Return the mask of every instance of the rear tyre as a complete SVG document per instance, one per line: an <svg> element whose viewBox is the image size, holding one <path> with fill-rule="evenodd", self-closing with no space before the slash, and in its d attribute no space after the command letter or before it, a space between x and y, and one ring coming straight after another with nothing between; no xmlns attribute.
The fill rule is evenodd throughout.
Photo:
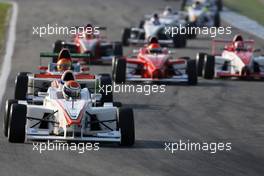
<svg viewBox="0 0 264 176"><path fill-rule="evenodd" d="M196 30L196 23L194 22L190 23L186 26L188 26L187 29L189 29L190 33L187 34L187 38L190 39L195 39L197 37Z"/></svg>
<svg viewBox="0 0 264 176"><path fill-rule="evenodd" d="M221 24L220 13L217 12L215 15L214 20L214 26L216 27L220 27Z"/></svg>
<svg viewBox="0 0 264 176"><path fill-rule="evenodd" d="M188 60L187 63L187 67L186 69L188 77L188 84L191 85L197 85L198 80L197 75L197 70L196 61L194 60Z"/></svg>
<svg viewBox="0 0 264 176"><path fill-rule="evenodd" d="M119 108L119 126L121 134L121 140L120 145L123 146L132 146L134 144L135 140L135 136L134 121L133 110L129 108Z"/></svg>
<svg viewBox="0 0 264 176"><path fill-rule="evenodd" d="M177 35L173 37L173 44L175 48L182 48L186 47L187 42L186 37L185 35L177 34Z"/></svg>
<svg viewBox="0 0 264 176"><path fill-rule="evenodd" d="M207 53L197 53L196 60L197 58L197 72L198 76L200 76L201 77L203 73L204 61L206 54Z"/></svg>
<svg viewBox="0 0 264 176"><path fill-rule="evenodd" d="M26 100L27 93L28 87L28 76L23 74L22 74L20 75L19 75L16 77L15 90L14 96L16 100Z"/></svg>
<svg viewBox="0 0 264 176"><path fill-rule="evenodd" d="M8 135L9 117L10 115L10 109L11 105L16 103L19 101L12 99L10 99L6 101L5 107L4 122L3 124L4 134L6 138Z"/></svg>
<svg viewBox="0 0 264 176"><path fill-rule="evenodd" d="M203 74L205 79L212 79L214 78L215 66L215 57L211 55L206 55L204 62L204 74Z"/></svg>
<svg viewBox="0 0 264 176"><path fill-rule="evenodd" d="M101 74L100 82L100 86L103 87L104 87L104 89L98 92L102 94L102 100L101 98L102 103L107 102L113 102L113 98L112 85L112 80L110 75L108 74ZM105 92L107 91L107 87L111 86L109 87L111 87L111 92Z"/></svg>
<svg viewBox="0 0 264 176"><path fill-rule="evenodd" d="M125 46L129 46L129 40L131 32L130 28L126 28L123 30L122 37L122 45Z"/></svg>
<svg viewBox="0 0 264 176"><path fill-rule="evenodd" d="M119 42L115 42L113 45L114 56L120 57L123 56L123 48L121 43Z"/></svg>
<svg viewBox="0 0 264 176"><path fill-rule="evenodd" d="M222 11L223 7L223 3L222 0L216 0L217 9L218 11Z"/></svg>
<svg viewBox="0 0 264 176"><path fill-rule="evenodd" d="M113 75L115 83L119 84L127 82L126 81L126 60L122 58L118 59L115 59L114 70L114 77Z"/></svg>
<svg viewBox="0 0 264 176"><path fill-rule="evenodd" d="M12 104L11 107L10 111L10 115L8 131L8 138L9 142L16 143L23 143L25 140L26 131L25 130L26 121L27 107L26 105L18 104Z"/></svg>
<svg viewBox="0 0 264 176"><path fill-rule="evenodd" d="M142 29L144 28L145 21L143 20L141 20L139 24L139 28Z"/></svg>

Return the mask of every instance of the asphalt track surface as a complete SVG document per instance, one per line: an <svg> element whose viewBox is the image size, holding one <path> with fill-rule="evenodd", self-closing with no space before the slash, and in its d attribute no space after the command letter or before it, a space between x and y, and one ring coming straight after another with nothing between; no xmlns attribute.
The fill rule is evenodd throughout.
<svg viewBox="0 0 264 176"><path fill-rule="evenodd" d="M170 176L174 175L185 176L199 175L203 176L240 175L251 176L264 175L264 157L263 140L264 132L263 111L264 105L263 82L251 82L218 80L208 81L201 79L198 86L166 86L166 93L147 96L140 94L115 94L115 99L122 102L127 106L134 107L136 134L136 142L133 148L121 148L115 145L102 145L99 151L86 151L83 155L77 152L57 151L46 151L41 154L32 150L33 146L31 142L24 144L9 144L1 132L0 138L0 176L11 176L77 175L94 176L111 175L116 176L120 175L135 176L147 175L156 176ZM121 29L132 24L138 24L139 19L146 13L151 13L155 9L162 8L169 4L175 7L180 4L174 1L142 0L125 1L119 0L75 0L48 0L44 1L30 0L18 0L19 12L17 27L17 38L13 60L12 70L4 99L13 97L14 80L16 73L20 71L34 71L39 61L38 54L42 51L50 51L51 43L63 36L48 36L41 38L32 35L32 26L40 26L44 24L79 25L89 22L108 27L108 37L113 40L119 40ZM228 152L218 151L215 155L208 152L190 151L179 151L172 154L164 150L164 142L177 142L181 140L196 142L232 142L232 150ZM197 40L190 41L186 49L177 50L177 56L189 56L193 58L198 51L210 51L210 39L205 36L200 36ZM94 66L91 70L98 73L111 71L109 66ZM257 40L258 47L263 46L263 41ZM5 112L2 104L1 115ZM239 31L233 29L234 34Z"/></svg>

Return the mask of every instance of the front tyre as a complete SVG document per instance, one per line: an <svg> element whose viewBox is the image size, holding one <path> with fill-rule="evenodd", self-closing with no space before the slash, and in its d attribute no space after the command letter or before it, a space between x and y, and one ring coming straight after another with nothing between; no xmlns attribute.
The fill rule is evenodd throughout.
<svg viewBox="0 0 264 176"><path fill-rule="evenodd" d="M212 79L214 78L215 68L215 57L211 55L206 55L204 62L204 73L203 75L205 79Z"/></svg>
<svg viewBox="0 0 264 176"><path fill-rule="evenodd" d="M186 71L188 76L188 84L191 85L197 85L198 80L197 75L197 70L196 61L194 60L188 60L187 62L187 66L186 70L187 69Z"/></svg>
<svg viewBox="0 0 264 176"><path fill-rule="evenodd" d="M206 54L207 53L197 53L196 59L197 61L197 72L198 76L202 76L203 72L204 62Z"/></svg>
<svg viewBox="0 0 264 176"><path fill-rule="evenodd" d="M4 134L6 138L8 135L8 131L9 121L10 111L11 105L16 103L19 101L12 99L10 99L6 101L5 107L4 122L3 124Z"/></svg>
<svg viewBox="0 0 264 176"><path fill-rule="evenodd" d="M133 110L129 108L119 108L119 126L121 134L121 140L120 145L123 146L132 146L134 144L135 140L135 134L134 121Z"/></svg>
<svg viewBox="0 0 264 176"><path fill-rule="evenodd" d="M25 140L26 132L25 128L26 124L27 105L17 104L12 104L11 107L10 111L10 115L8 131L8 138L9 142L16 143L23 143Z"/></svg>

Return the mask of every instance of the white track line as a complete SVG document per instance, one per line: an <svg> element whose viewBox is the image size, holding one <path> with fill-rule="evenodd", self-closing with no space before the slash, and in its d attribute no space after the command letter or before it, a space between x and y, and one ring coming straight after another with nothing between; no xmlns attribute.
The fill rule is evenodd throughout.
<svg viewBox="0 0 264 176"><path fill-rule="evenodd" d="M13 2L11 2L12 6L12 13L11 18L9 23L9 27L7 39L6 44L6 50L2 65L1 71L0 82L3 87L4 88L0 89L0 105L2 102L3 98L6 88L9 75L11 71L11 67L12 59L14 48L16 37L16 27L18 12L18 7L17 3Z"/></svg>

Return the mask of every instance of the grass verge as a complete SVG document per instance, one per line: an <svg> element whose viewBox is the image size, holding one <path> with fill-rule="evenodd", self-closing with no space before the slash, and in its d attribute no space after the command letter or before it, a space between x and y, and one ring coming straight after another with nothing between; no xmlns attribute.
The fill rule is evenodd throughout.
<svg viewBox="0 0 264 176"><path fill-rule="evenodd" d="M224 5L230 9L241 14L246 16L258 22L263 25L264 25L264 12L263 14L264 5L263 0L222 0L224 1Z"/></svg>
<svg viewBox="0 0 264 176"><path fill-rule="evenodd" d="M1 51L3 44L4 39L6 30L6 23L9 7L10 9L11 5L6 3L0 3L0 51Z"/></svg>

